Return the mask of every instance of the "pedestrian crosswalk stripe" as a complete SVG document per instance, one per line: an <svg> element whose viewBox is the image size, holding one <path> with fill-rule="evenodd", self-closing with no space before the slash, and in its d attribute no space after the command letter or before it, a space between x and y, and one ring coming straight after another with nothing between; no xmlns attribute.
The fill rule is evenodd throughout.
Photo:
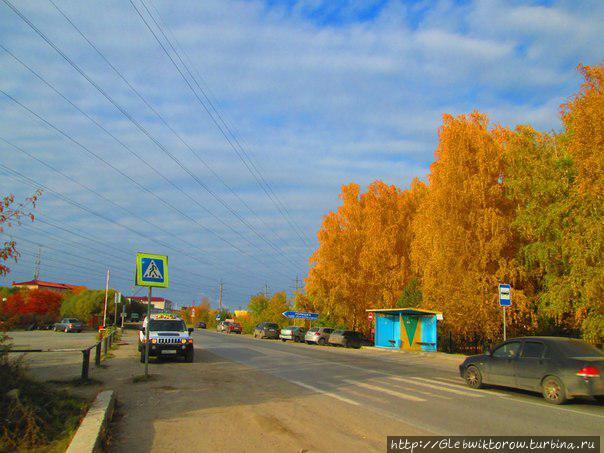
<svg viewBox="0 0 604 453"><path fill-rule="evenodd" d="M295 384L318 393L323 394L347 403L354 405L361 405L355 401L341 396L331 392L320 389L311 385L306 384L301 382L292 380L291 382Z"/></svg>
<svg viewBox="0 0 604 453"><path fill-rule="evenodd" d="M408 377L404 378L396 377L392 377L391 379L413 385L423 386L461 395L480 398L482 396L472 392L471 390L467 389L460 390L448 387L447 384L440 382L418 377Z"/></svg>
<svg viewBox="0 0 604 453"><path fill-rule="evenodd" d="M448 400L451 399L450 397L438 394L428 390L402 386L399 384L397 384L397 388L399 388L404 387L406 391L407 390L411 392L414 392L429 396L433 398L446 399ZM381 381L387 380L390 376L388 378L384 378ZM389 384L384 384L387 385Z"/></svg>
<svg viewBox="0 0 604 453"><path fill-rule="evenodd" d="M348 384L368 389L381 392L404 399L417 402L425 402L426 400L422 398L411 395L390 389L370 384L358 382L346 379L342 380Z"/></svg>

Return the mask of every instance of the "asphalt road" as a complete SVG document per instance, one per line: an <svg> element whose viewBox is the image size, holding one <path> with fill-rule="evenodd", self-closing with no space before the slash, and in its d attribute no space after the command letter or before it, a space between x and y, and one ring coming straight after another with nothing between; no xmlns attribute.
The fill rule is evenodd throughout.
<svg viewBox="0 0 604 453"><path fill-rule="evenodd" d="M604 407L589 399L578 400L561 407L545 403L539 394L499 388L475 390L467 388L457 373L458 359L440 355L424 356L366 349L358 350L315 346L270 340L257 340L247 336L219 334L211 331L195 331L196 346L225 359L251 367L263 373L284 379L298 386L306 393L310 391L327 399L336 399L350 406L351 410L364 414L370 411L390 417L422 430L440 435L604 435Z"/></svg>

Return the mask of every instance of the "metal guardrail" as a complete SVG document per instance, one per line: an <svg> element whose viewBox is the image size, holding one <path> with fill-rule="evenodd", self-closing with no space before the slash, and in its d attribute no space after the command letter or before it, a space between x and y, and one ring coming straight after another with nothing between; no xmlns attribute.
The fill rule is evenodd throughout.
<svg viewBox="0 0 604 453"><path fill-rule="evenodd" d="M84 349L72 348L39 349L10 349L6 352L13 353L44 352L71 352L80 351L82 354L82 358L81 379L86 381L89 377L90 365L90 351L95 348L95 357L94 359L96 368L100 366L102 356L106 357L115 340L115 336L118 330L114 330L108 335L93 345Z"/></svg>

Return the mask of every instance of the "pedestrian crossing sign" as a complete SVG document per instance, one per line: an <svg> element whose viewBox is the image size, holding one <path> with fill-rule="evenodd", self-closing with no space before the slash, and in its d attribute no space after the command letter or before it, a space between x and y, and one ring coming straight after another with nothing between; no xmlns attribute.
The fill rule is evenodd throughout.
<svg viewBox="0 0 604 453"><path fill-rule="evenodd" d="M143 253L137 253L136 264L136 285L141 286L161 287L166 288L168 287L168 257L163 255L159 255Z"/></svg>

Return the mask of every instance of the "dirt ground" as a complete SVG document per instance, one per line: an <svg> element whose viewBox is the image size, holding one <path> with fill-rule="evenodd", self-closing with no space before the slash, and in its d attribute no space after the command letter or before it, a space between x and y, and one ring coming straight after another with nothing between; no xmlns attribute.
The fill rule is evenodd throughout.
<svg viewBox="0 0 604 453"><path fill-rule="evenodd" d="M99 371L98 375L103 381L103 387L116 389L119 406L119 413L112 427L111 450L116 452L173 451L260 451L273 452L366 451L385 450L386 434L428 434L384 415L363 412L360 408L305 389L296 385L197 349L194 363L167 361L151 364L150 368L155 380L134 384L132 378L143 373L143 366L138 360L134 335L131 331L124 337L128 344L113 352L116 356L108 362L108 367Z"/></svg>
<svg viewBox="0 0 604 453"><path fill-rule="evenodd" d="M91 400L102 389L116 390L118 409L111 430L109 449L116 452L178 451L246 452L251 451L279 452L384 451L387 434L423 435L429 434L385 415L343 402L212 354L201 348L196 349L195 363L168 360L150 364L152 381L134 383L134 378L144 373L136 348L136 331L125 331L119 348L112 351L99 369L91 363L90 374L95 381L90 385L72 387L67 379L77 377L81 364L81 355L48 354L26 357L32 375L39 380L53 380L56 386L65 388ZM47 332L33 336L28 332L14 339L20 347L51 342L54 347L80 346L90 341L88 337ZM55 383L64 378L64 385Z"/></svg>

